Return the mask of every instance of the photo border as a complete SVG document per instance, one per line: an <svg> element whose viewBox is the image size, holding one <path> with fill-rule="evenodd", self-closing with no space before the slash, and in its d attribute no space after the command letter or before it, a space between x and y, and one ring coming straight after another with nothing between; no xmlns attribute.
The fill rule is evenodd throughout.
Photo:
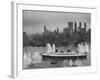
<svg viewBox="0 0 100 80"><path fill-rule="evenodd" d="M96 58L97 59L95 43L95 39L94 39L96 34L95 31L96 29L93 27L96 26L96 8L92 8L80 7L62 6L50 5L44 5L34 4L20 3L16 2L12 2L12 12L11 10L12 16L12 22L11 20L12 24L12 52L11 59L12 57L11 72L11 76L14 78L32 77L38 77L42 76L40 77L46 76L63 75L75 73L85 73L96 72L97 70L97 62ZM23 47L23 23L22 19L23 21L22 13L23 9L27 10L31 10L52 11L66 12L70 12L91 13L91 66L83 67L63 68L58 68L42 69L35 69L23 70L22 65L23 65L22 61L23 49L22 51Z"/></svg>

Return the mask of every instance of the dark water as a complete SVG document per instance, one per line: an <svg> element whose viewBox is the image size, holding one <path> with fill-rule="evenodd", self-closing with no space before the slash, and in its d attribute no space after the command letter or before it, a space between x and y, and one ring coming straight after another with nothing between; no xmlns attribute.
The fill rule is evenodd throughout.
<svg viewBox="0 0 100 80"><path fill-rule="evenodd" d="M65 67L70 67L68 62L68 66L67 64L65 66L64 64L64 60L60 59L62 60L58 59L56 60L50 59L46 58L48 59L43 59L41 63L39 63L31 64L24 68L25 69L33 69L46 68L52 68L63 67L67 66ZM41 52L42 54L46 53L47 50L46 47L25 47L23 51L26 52L28 52L29 51L32 56L35 52ZM90 53L91 49L90 48L89 54L88 52L87 58L80 58L81 64L80 66L84 66L82 67L86 66L90 66L91 64L91 56L90 58L91 52ZM59 47L57 48L58 50L67 51L67 48L65 47ZM76 59L72 59L73 63L72 67L80 67L75 65L74 66ZM65 59L65 63L67 63L67 62ZM75 48L72 49L75 50ZM68 59L68 61L69 61L69 60Z"/></svg>

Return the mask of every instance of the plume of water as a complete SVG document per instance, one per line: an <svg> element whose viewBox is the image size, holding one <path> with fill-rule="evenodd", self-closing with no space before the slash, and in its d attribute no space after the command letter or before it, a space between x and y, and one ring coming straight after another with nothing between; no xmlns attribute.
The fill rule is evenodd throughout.
<svg viewBox="0 0 100 80"><path fill-rule="evenodd" d="M55 54L55 48L56 48L55 44L53 44L52 49L52 50Z"/></svg>
<svg viewBox="0 0 100 80"><path fill-rule="evenodd" d="M41 63L42 61L42 54L41 56L40 52L35 52L33 56L33 60L32 63Z"/></svg>
<svg viewBox="0 0 100 80"><path fill-rule="evenodd" d="M47 45L47 53L49 53L53 52L52 48L49 42Z"/></svg>

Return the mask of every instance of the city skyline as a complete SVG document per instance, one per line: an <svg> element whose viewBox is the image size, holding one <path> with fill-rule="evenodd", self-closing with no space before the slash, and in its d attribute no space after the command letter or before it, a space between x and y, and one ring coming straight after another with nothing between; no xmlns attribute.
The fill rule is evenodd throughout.
<svg viewBox="0 0 100 80"><path fill-rule="evenodd" d="M63 31L67 29L73 31L71 32L76 32L80 30L81 29L85 29L85 31L87 31L90 29L87 30L87 23L85 21L83 28L81 23L80 21L78 26L76 21L73 25L73 22L68 22L68 26L62 29L64 30L60 33L65 32ZM58 32L59 34L60 31L58 27L54 30L52 31L46 28L48 27L45 25L44 26L44 31L42 32Z"/></svg>
<svg viewBox="0 0 100 80"><path fill-rule="evenodd" d="M44 25L46 25L46 28L51 31L53 31L58 28L59 28L59 31L62 32L64 28L68 27L68 22L73 22L73 27L76 21L77 25L78 28L80 21L82 25L82 27L84 27L84 23L88 24L87 25L87 29L90 28L91 24L91 19L90 14L86 13L69 13L65 12L67 13L53 12L39 11L25 11L27 10L23 11L23 31L24 31L29 34L40 33L42 33L44 30Z"/></svg>

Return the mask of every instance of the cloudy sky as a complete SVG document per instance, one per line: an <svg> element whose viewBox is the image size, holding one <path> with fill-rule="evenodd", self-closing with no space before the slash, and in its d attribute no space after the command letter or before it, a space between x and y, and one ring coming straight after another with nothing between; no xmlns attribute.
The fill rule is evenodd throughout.
<svg viewBox="0 0 100 80"><path fill-rule="evenodd" d="M76 20L78 26L79 21L80 22L82 22L82 27L83 25L83 23L86 22L87 24L87 28L91 27L90 26L91 20L91 15L88 13L73 13L65 12L67 13L63 12L50 12L42 11L38 11L24 10L23 13L23 31L27 32L29 34L40 33L44 31L44 25L45 25L48 27L46 28L52 31L56 29L57 28L59 28L60 31L64 30L62 29L68 26L67 22L73 21L74 23Z"/></svg>

